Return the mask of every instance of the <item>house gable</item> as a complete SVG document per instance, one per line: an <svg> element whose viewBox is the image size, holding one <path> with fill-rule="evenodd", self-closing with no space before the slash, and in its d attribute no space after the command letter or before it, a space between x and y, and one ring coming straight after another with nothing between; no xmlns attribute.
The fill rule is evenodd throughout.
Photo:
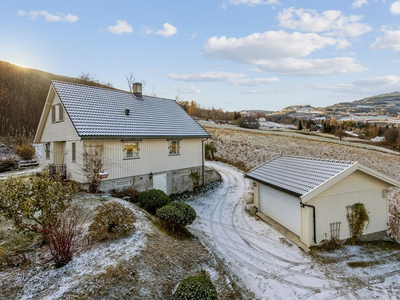
<svg viewBox="0 0 400 300"><path fill-rule="evenodd" d="M344 193L348 193L357 192L361 190L365 191L370 190L380 189L384 190L392 186L386 182L361 171L362 170L357 170L352 173L339 181L319 194L317 196L324 196Z"/></svg>
<svg viewBox="0 0 400 300"><path fill-rule="evenodd" d="M63 105L58 96L55 92L53 87L50 88L46 101L39 124L37 132L34 140L36 143L45 142L68 141L74 141L81 140L75 129ZM64 111L63 116L63 121L54 123L52 121L52 106L57 104L62 106Z"/></svg>
<svg viewBox="0 0 400 300"><path fill-rule="evenodd" d="M341 188L344 188L343 193L347 192L345 191L351 192L353 188L356 190L361 190L356 184L360 184L369 189L373 189L373 187L376 187L385 189L392 186L400 187L400 182L385 175L358 163L356 163L349 168L341 172L329 180L312 190L305 194L300 197L304 203L326 191L327 193L331 193L337 191ZM353 183L354 187L350 187ZM354 172L355 174L351 176ZM335 185L339 183L339 185Z"/></svg>

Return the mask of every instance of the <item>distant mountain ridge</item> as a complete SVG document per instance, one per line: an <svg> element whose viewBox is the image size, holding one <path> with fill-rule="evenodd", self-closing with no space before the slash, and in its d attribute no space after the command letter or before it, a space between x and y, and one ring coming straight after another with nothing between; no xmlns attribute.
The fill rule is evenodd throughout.
<svg viewBox="0 0 400 300"><path fill-rule="evenodd" d="M342 102L323 108L328 112L332 111L335 112L360 113L376 113L380 114L396 116L400 109L400 92L395 92L383 94L368 97L363 99L350 102Z"/></svg>

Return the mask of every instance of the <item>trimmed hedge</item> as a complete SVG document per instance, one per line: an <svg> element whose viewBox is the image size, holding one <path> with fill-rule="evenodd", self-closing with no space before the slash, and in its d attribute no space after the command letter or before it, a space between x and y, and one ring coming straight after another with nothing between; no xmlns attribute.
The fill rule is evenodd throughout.
<svg viewBox="0 0 400 300"><path fill-rule="evenodd" d="M152 190L145 191L139 194L139 201L141 206L148 211L152 213L156 213L157 209L169 204L171 201L170 199L163 191L154 189Z"/></svg>
<svg viewBox="0 0 400 300"><path fill-rule="evenodd" d="M183 202L173 202L159 209L158 208L156 215L162 220L170 227L173 229L176 228L181 228L189 224L193 223L196 217L196 213L194 209L189 205Z"/></svg>
<svg viewBox="0 0 400 300"><path fill-rule="evenodd" d="M206 271L202 269L200 276L195 276L189 277L181 281L176 290L173 296L173 300L218 300L217 292L215 287L211 281Z"/></svg>

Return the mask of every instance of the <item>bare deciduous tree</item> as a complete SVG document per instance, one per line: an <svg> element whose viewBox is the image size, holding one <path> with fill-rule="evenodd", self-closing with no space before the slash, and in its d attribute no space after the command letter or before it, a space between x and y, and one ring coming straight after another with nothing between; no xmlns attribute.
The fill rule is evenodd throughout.
<svg viewBox="0 0 400 300"><path fill-rule="evenodd" d="M126 74L126 78L130 93L133 93L133 83L137 82L136 81L136 76L135 78L134 73L130 72L127 76Z"/></svg>
<svg viewBox="0 0 400 300"><path fill-rule="evenodd" d="M103 155L102 147L97 146L93 147L89 147L83 151L83 165L82 170L88 181L89 185L89 189L88 189L90 193L97 193L100 184L101 178L97 175L104 170L104 166Z"/></svg>

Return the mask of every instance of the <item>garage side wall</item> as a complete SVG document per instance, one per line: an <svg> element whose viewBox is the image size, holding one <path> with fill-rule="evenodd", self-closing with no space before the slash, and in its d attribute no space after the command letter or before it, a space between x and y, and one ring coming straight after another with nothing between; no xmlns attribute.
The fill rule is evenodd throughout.
<svg viewBox="0 0 400 300"><path fill-rule="evenodd" d="M324 239L331 239L331 227L329 223L340 222L340 232L339 238L343 240L350 237L350 232L347 219L347 206L351 205L358 202L363 203L370 214L370 224L368 228L364 230L364 234L370 234L386 230L389 216L388 211L388 199L383 191L391 187L386 183L360 171L356 171L351 174L306 203L316 207L316 229L317 243L319 243ZM308 245L313 245L312 236L313 228L311 224L308 231Z"/></svg>

